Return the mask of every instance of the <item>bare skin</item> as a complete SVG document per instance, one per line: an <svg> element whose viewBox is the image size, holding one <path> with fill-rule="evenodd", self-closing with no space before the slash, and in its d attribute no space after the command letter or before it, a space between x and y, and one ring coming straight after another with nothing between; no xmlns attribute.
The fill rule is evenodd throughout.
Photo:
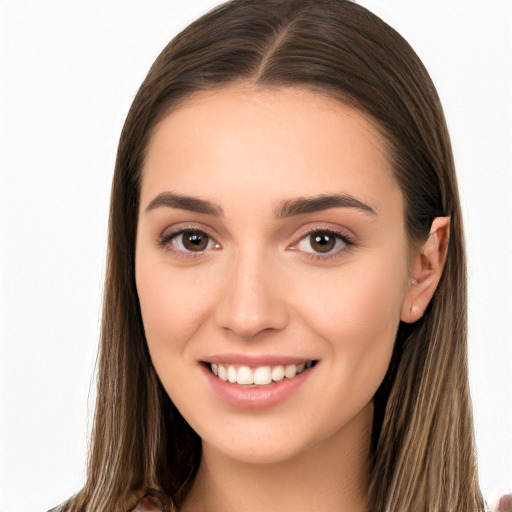
<svg viewBox="0 0 512 512"><path fill-rule="evenodd" d="M202 466L190 497L183 512L225 510L226 512L244 510L277 512L282 511L306 511L331 510L364 511L365 506L368 482L368 460L371 431L369 424L373 411L371 407L366 407L336 439L320 443L299 457L276 464L254 464L233 461L210 446L204 446L205 451Z"/></svg>
<svg viewBox="0 0 512 512"><path fill-rule="evenodd" d="M145 331L153 364L169 396L203 441L203 459L183 512L306 511L364 512L368 488L370 443L373 414L372 398L387 370L399 322L415 322L424 312L441 276L449 233L449 218L435 218L427 245L412 248L405 234L403 196L395 181L381 135L364 115L321 95L300 89L262 89L241 83L213 92L197 93L161 122L150 141L143 173L136 253L136 279ZM258 361L249 367L277 366L282 361L313 362L294 382L301 382L280 399L263 398L256 407L247 403L244 384L220 382L216 363L240 367L239 361ZM267 385L271 397L278 387L274 382Z"/></svg>

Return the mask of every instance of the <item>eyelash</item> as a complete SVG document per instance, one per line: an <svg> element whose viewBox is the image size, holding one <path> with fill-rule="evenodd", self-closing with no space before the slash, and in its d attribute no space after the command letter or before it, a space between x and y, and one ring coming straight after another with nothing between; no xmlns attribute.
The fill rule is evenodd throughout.
<svg viewBox="0 0 512 512"><path fill-rule="evenodd" d="M315 227L300 236L299 240L290 246L290 250L295 250L301 242L315 234L331 236L336 239L336 243L340 242L344 244L344 247L339 248L336 250L323 253L315 251L311 252L301 251L305 256L314 260L321 261L325 261L341 257L341 254L355 245L355 240L350 236L345 233L329 228L321 228Z"/></svg>
<svg viewBox="0 0 512 512"><path fill-rule="evenodd" d="M217 249L221 247L219 243L205 230L192 227L188 228L184 227L163 235L158 240L158 244L168 250L183 258L194 258L201 257L208 250ZM308 258L319 261L325 261L340 257L340 253L344 252L356 244L354 239L348 235L332 229L315 227L301 235L298 241L289 246L289 250L297 250L300 243L315 234L320 235L325 235L335 238L335 244L341 242L345 246L333 251L330 250L324 253L314 251L310 252L302 250L301 252ZM185 233L189 233L204 236L208 239L207 244L213 243L215 247L207 247L203 250L195 251L184 250L173 247L172 242Z"/></svg>
<svg viewBox="0 0 512 512"><path fill-rule="evenodd" d="M168 250L183 258L194 258L202 256L206 250L217 249L221 247L207 231L193 227L186 228L180 228L175 231L162 235L158 240L158 244ZM197 251L191 251L174 248L172 242L178 239L180 235L184 235L185 233L189 233L204 236L208 239L207 245L213 242L214 247L207 247L203 250Z"/></svg>

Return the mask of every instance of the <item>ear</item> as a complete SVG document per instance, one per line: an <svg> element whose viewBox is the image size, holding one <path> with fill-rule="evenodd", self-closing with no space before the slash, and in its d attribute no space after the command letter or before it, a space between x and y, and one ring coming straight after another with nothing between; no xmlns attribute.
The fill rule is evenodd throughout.
<svg viewBox="0 0 512 512"><path fill-rule="evenodd" d="M407 323L413 323L421 318L431 299L436 289L441 277L446 259L450 230L450 217L436 217L433 222L428 238L424 244L415 250L410 265L410 278L407 291L402 304L401 315L401 320Z"/></svg>

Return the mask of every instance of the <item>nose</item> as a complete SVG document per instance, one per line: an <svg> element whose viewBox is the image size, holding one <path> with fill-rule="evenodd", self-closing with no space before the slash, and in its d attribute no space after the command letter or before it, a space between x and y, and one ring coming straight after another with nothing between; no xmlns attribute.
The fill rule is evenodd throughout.
<svg viewBox="0 0 512 512"><path fill-rule="evenodd" d="M282 282L279 278L275 269L261 258L251 256L246 258L240 257L230 270L224 284L223 292L215 313L215 318L217 325L230 331L238 337L245 340L251 340L261 333L284 329L288 323L289 317L284 298Z"/></svg>

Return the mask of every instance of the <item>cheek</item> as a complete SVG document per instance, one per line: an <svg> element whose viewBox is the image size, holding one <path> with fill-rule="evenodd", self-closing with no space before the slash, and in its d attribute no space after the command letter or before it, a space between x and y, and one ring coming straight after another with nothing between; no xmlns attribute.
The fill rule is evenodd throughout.
<svg viewBox="0 0 512 512"><path fill-rule="evenodd" d="M196 272L173 272L164 263L148 269L141 264L137 270L137 288L147 342L154 361L161 356L166 358L165 353L169 354L184 351L186 347L186 342L200 326L209 308L208 298L211 294L208 288L211 284L210 280L200 279ZM168 362L172 364L172 357Z"/></svg>
<svg viewBox="0 0 512 512"><path fill-rule="evenodd" d="M306 282L303 290L294 292L296 297L307 297L304 312L311 311L310 318L319 318L319 323L332 328L343 330L345 326L362 333L378 329L383 330L394 329L400 316L400 310L405 291L403 284L406 278L406 265L398 257L395 264L386 265L386 262L378 258L371 258L366 263L342 267L335 271L331 271L314 275Z"/></svg>
<svg viewBox="0 0 512 512"><path fill-rule="evenodd" d="M335 374L340 381L340 386L345 386L354 391L354 397L364 393L371 398L383 379L389 364L400 320L400 312L404 294L404 281L406 273L406 264L401 252L394 258L389 255L387 259L381 258L370 258L366 261L358 261L357 265L345 267L322 277L316 276L315 286L308 286L309 292L297 291L296 296L306 295L308 299L301 307L302 314L309 324L327 343L330 353L329 359L336 368Z"/></svg>
<svg viewBox="0 0 512 512"><path fill-rule="evenodd" d="M163 386L176 405L188 418L195 409L201 406L201 390L197 388L197 382L190 381L190 371L196 364L189 342L205 319L209 306L205 298L208 294L204 281L197 279L193 272L175 273L166 264L159 264L155 267L148 266L146 270L141 264L137 273L137 286L146 340L153 365ZM186 382L186 388L182 385Z"/></svg>

